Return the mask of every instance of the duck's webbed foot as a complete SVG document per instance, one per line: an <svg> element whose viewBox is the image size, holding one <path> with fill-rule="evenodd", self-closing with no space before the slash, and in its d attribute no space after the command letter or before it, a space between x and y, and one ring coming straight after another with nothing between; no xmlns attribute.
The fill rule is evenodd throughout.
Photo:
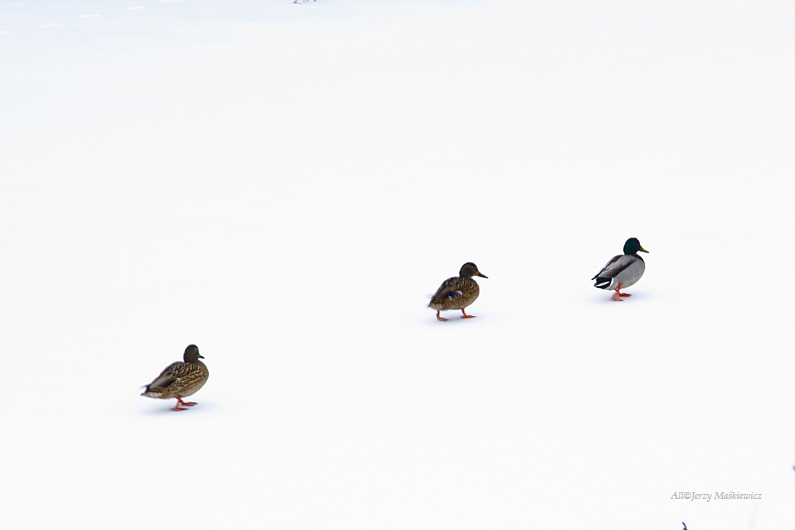
<svg viewBox="0 0 795 530"><path fill-rule="evenodd" d="M170 410L176 411L180 411L189 410L181 407L181 405L188 406L193 406L197 404L196 402L184 402L180 399L182 398L177 397L177 404Z"/></svg>
<svg viewBox="0 0 795 530"><path fill-rule="evenodd" d="M620 281L619 283L614 294L612 295L611 299L615 301L622 301L622 297L631 296L630 294L620 292L621 285Z"/></svg>

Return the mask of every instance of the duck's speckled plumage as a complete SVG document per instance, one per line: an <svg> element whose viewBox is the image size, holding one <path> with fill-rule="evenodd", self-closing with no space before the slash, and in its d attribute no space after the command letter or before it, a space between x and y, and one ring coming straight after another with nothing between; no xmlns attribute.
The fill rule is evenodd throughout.
<svg viewBox="0 0 795 530"><path fill-rule="evenodd" d="M205 358L199 354L198 346L190 345L185 350L183 362L175 362L165 368L157 378L145 387L146 389L141 395L146 397L163 399L177 398L177 405L171 410L185 410L179 405L195 405L195 403L184 403L181 398L189 396L197 392L206 382L209 376L209 371L206 365L198 359Z"/></svg>
<svg viewBox="0 0 795 530"><path fill-rule="evenodd" d="M488 277L479 272L478 268L474 263L468 262L463 265L461 269L458 277L452 277L444 281L433 296L429 305L429 307L437 310L437 318L440 320L446 320L439 315L439 311L444 310L461 310L464 318L470 318L474 316L465 314L465 308L472 304L479 296L479 285L471 276Z"/></svg>
<svg viewBox="0 0 795 530"><path fill-rule="evenodd" d="M619 301L625 296L631 296L627 293L623 293L619 290L635 284L641 278L645 271L645 261L636 253L641 252L649 253L641 245L637 238L629 238L624 245L623 254L615 256L591 279L595 281L595 287L603 289L616 291L612 298Z"/></svg>

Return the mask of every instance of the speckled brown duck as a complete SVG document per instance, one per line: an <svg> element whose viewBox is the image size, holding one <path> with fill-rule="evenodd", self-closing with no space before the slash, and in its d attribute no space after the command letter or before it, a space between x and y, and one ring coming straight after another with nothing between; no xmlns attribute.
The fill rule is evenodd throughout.
<svg viewBox="0 0 795 530"><path fill-rule="evenodd" d="M478 271L478 267L473 262L467 262L461 268L458 277L453 277L445 280L433 296L430 302L429 307L437 310L436 316L438 320L443 321L448 320L440 316L440 311L445 310L461 310L463 314L462 318L473 318L476 316L466 314L465 308L472 304L479 296L479 284L471 277L476 276L484 278L489 278Z"/></svg>
<svg viewBox="0 0 795 530"><path fill-rule="evenodd" d="M185 350L182 362L175 362L170 365L151 383L145 386L146 390L141 395L147 397L161 399L177 398L177 405L170 410L179 411L188 410L180 406L194 406L197 402L183 402L182 399L195 393L205 384L209 376L209 371L206 365L199 360L204 358L196 345L189 345Z"/></svg>

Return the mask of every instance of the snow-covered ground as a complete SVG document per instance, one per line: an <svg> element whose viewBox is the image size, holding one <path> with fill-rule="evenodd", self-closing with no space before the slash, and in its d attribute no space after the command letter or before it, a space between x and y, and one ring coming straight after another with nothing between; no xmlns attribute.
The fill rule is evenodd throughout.
<svg viewBox="0 0 795 530"><path fill-rule="evenodd" d="M795 6L772 0L561 1L331 0L40 1L4 0L0 5L0 345L1 349L0 528L153 528L390 529L621 529L760 530L795 528L795 415L792 385L793 161ZM191 343L197 343L212 374L189 412L170 412L171 402L142 399L140 390ZM466 261L474 261L485 275L471 320L436 321L427 297ZM632 235L648 249L646 274L621 304L591 286L590 278ZM762 494L755 500L672 499L677 492Z"/></svg>

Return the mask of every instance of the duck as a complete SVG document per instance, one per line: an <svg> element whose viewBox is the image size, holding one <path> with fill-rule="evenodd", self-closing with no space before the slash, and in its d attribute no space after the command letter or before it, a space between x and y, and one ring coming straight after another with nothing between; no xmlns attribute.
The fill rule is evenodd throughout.
<svg viewBox="0 0 795 530"><path fill-rule="evenodd" d="M198 391L208 381L209 371L206 365L199 360L204 358L196 345L191 344L185 350L182 362L174 362L167 367L149 384L145 386L145 390L140 396L161 399L177 398L177 405L170 410L177 411L189 410L181 406L195 406L197 402L183 402L182 398L192 395Z"/></svg>
<svg viewBox="0 0 795 530"><path fill-rule="evenodd" d="M489 278L478 270L478 267L473 262L467 262L461 268L458 277L452 277L444 281L433 296L428 306L437 310L436 318L441 321L449 320L440 316L440 310L461 310L463 314L462 318L475 318L475 315L469 315L465 313L465 308L472 304L479 296L479 284L471 277L476 276L484 278Z"/></svg>
<svg viewBox="0 0 795 530"><path fill-rule="evenodd" d="M623 254L615 256L609 260L605 266L591 279L595 281L595 287L607 290L616 290L611 298L615 301L622 301L622 298L632 296L628 293L623 293L619 290L633 285L643 276L645 269L645 262L638 252L649 253L641 245L637 238L631 237L626 242L623 248Z"/></svg>

